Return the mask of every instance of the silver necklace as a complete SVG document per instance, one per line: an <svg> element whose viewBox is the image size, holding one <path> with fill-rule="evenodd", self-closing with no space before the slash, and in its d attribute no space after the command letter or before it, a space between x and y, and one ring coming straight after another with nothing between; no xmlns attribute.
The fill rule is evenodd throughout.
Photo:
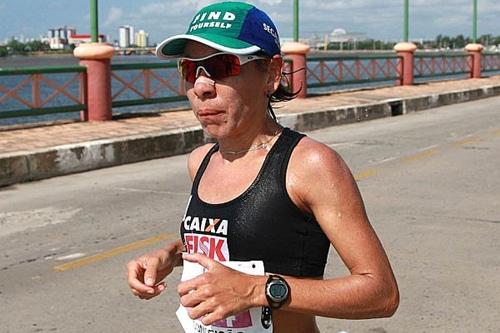
<svg viewBox="0 0 500 333"><path fill-rule="evenodd" d="M252 151L268 148L269 143L274 140L274 138L280 134L282 132L279 130L267 141L254 146L251 146L250 148L238 151L224 150L220 150L220 153L225 154L236 155Z"/></svg>

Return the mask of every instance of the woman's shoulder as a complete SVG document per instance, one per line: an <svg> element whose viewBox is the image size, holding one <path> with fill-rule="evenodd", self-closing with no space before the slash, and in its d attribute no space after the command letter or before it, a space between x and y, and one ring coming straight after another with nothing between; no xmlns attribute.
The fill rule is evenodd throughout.
<svg viewBox="0 0 500 333"><path fill-rule="evenodd" d="M328 187L335 192L345 186L350 186L354 183L351 171L341 156L334 149L323 143L317 141L309 137L304 137L299 142L292 153L287 171L287 179L291 179L293 186L292 191L297 191L301 193L323 188L327 185L335 185Z"/></svg>
<svg viewBox="0 0 500 333"><path fill-rule="evenodd" d="M331 168L336 168L344 165L345 163L339 153L332 148L325 144L306 136L299 141L292 154L292 163L299 164L301 168L307 169L311 172L311 169L324 168L330 169Z"/></svg>
<svg viewBox="0 0 500 333"><path fill-rule="evenodd" d="M203 145L196 148L189 154L188 161L188 170L191 180L193 180L203 160L210 150L215 144L213 143L209 143Z"/></svg>

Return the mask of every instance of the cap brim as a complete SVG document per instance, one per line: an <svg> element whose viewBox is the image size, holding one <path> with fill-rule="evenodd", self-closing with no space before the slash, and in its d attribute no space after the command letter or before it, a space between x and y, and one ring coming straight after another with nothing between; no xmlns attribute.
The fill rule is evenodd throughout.
<svg viewBox="0 0 500 333"><path fill-rule="evenodd" d="M201 34L193 35L183 34L174 36L166 39L159 44L156 49L156 56L163 59L170 59L184 55L185 46L187 41L190 40L198 42L223 52L227 52L242 55L251 54L261 50L259 47L242 41L237 39L218 35L199 33Z"/></svg>

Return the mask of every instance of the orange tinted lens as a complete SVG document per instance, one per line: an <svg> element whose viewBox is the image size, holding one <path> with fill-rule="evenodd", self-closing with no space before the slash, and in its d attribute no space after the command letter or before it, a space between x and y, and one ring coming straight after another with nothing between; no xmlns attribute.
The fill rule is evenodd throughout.
<svg viewBox="0 0 500 333"><path fill-rule="evenodd" d="M240 74L240 64L239 59L237 56L229 54L219 54L204 60L196 61L197 60L182 59L179 64L180 66L181 74L186 81L192 83L196 82L197 75L200 67L203 67L210 75L212 79L217 80L223 79L229 76L235 76Z"/></svg>

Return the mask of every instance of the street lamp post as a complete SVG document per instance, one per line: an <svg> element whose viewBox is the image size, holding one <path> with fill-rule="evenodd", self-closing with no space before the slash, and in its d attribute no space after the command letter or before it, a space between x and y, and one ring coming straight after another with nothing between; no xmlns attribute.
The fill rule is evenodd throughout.
<svg viewBox="0 0 500 333"><path fill-rule="evenodd" d="M295 42L298 42L299 40L299 0L294 0L294 25L293 38Z"/></svg>
<svg viewBox="0 0 500 333"><path fill-rule="evenodd" d="M98 0L90 0L90 19L91 37L91 41L95 43L98 42Z"/></svg>
<svg viewBox="0 0 500 333"><path fill-rule="evenodd" d="M417 46L409 41L409 0L404 0L403 35L403 42L396 44L394 48L397 54L400 59L398 71L400 75L400 85L412 85L414 81L414 54Z"/></svg>
<svg viewBox="0 0 500 333"><path fill-rule="evenodd" d="M478 11L478 7L477 0L473 0L473 18L472 37L473 43L466 45L465 49L467 50L471 57L471 78L481 78L481 60L482 56L481 54L484 48L481 44L477 43L477 31Z"/></svg>
<svg viewBox="0 0 500 333"><path fill-rule="evenodd" d="M81 112L81 119L91 121L103 121L112 119L112 100L111 77L111 59L114 53L114 48L104 43L98 43L98 0L90 0L90 23L91 43L81 43L74 51L74 56L80 59L79 64L86 67L87 78L86 83L86 112Z"/></svg>
<svg viewBox="0 0 500 333"><path fill-rule="evenodd" d="M404 3L404 26L403 33L404 41L407 42L409 41L409 0L405 0Z"/></svg>
<svg viewBox="0 0 500 333"><path fill-rule="evenodd" d="M477 0L473 0L473 31L472 35L473 43L476 43L477 41L477 25L478 15Z"/></svg>

